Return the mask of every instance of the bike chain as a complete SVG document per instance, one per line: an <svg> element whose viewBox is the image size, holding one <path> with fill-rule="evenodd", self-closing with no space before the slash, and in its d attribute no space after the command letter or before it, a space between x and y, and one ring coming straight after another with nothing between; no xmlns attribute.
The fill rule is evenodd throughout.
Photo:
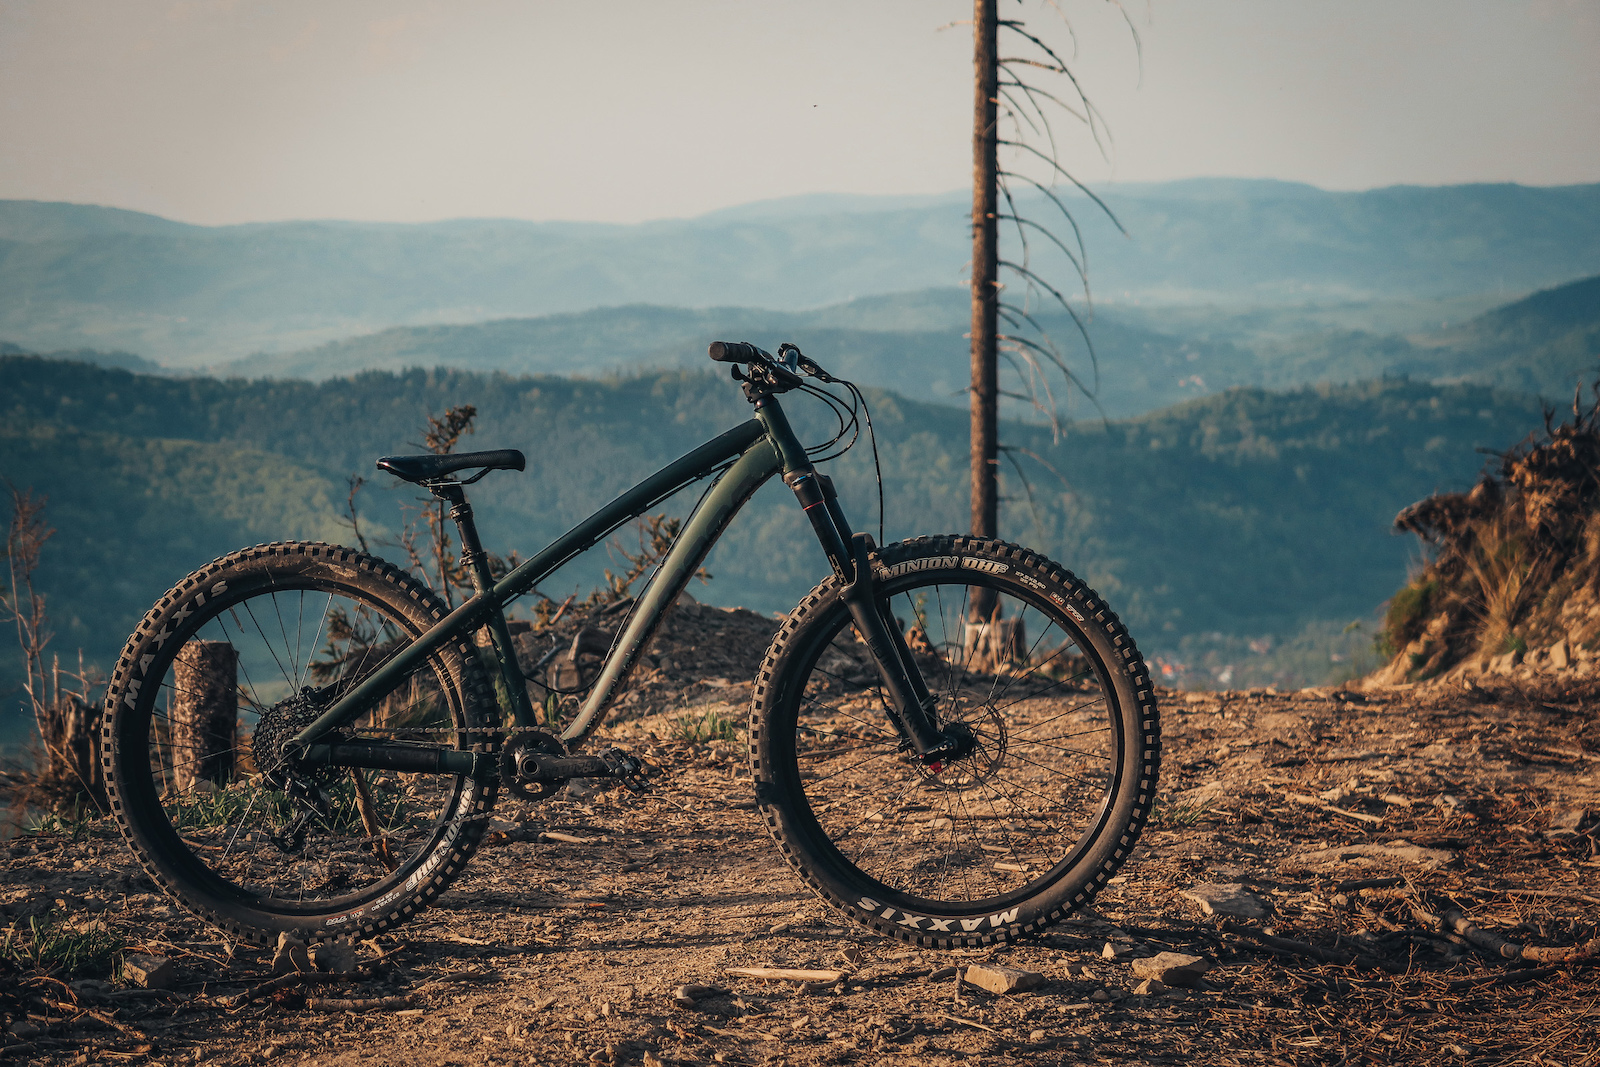
<svg viewBox="0 0 1600 1067"><path fill-rule="evenodd" d="M614 779L634 796L658 799L687 812L691 810L650 789L643 773L625 778ZM340 847L357 847L398 838L404 835L396 833L359 837L344 837L332 838L310 837L303 848L320 841L337 841ZM478 731L454 727L407 727L403 732L407 734L502 733L508 734L513 731L498 730ZM393 734L358 730L352 732L351 737L375 739L395 739ZM487 823L494 813L487 811L480 814L463 817L453 821L458 824L478 822Z"/></svg>

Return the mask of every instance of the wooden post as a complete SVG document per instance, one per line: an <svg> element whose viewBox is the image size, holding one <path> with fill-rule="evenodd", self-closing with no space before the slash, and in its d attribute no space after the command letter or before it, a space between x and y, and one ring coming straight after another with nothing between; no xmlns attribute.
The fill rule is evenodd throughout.
<svg viewBox="0 0 1600 1067"><path fill-rule="evenodd" d="M190 791L200 780L224 785L233 773L237 743L237 653L229 642L197 640L188 641L175 660L173 671L174 696L171 704L174 782L179 791Z"/></svg>

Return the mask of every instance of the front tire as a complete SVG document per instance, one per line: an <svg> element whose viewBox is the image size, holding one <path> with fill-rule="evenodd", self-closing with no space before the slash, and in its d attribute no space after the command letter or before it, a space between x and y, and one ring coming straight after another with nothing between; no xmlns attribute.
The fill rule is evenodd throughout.
<svg viewBox="0 0 1600 1067"><path fill-rule="evenodd" d="M267 945L284 933L307 940L373 936L424 909L459 873L478 845L497 782L469 777L342 768L290 773L282 757L283 743L356 682L447 614L443 603L415 579L380 559L322 543L273 543L233 553L188 576L151 608L125 647L108 688L104 758L113 811L127 841L150 876L185 907L233 936ZM440 647L370 711L342 731L347 737L488 751L497 708L470 644L459 640ZM196 708L222 708L203 724L196 729Z"/></svg>
<svg viewBox="0 0 1600 1067"><path fill-rule="evenodd" d="M961 758L928 766L904 745L891 723L871 659L854 633L836 576L818 585L787 618L769 649L754 690L750 731L758 804L786 859L819 894L874 931L909 942L943 948L999 942L1047 926L1086 904L1127 859L1148 816L1155 791L1160 751L1158 712L1146 666L1126 629L1095 592L1058 564L1020 547L993 540L946 536L886 545L873 559L880 604L906 638L938 703L938 723L967 731L971 747Z"/></svg>

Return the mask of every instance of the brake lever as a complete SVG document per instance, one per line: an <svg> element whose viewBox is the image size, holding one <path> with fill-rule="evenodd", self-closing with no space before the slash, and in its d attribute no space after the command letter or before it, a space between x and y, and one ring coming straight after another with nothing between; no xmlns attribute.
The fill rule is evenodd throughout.
<svg viewBox="0 0 1600 1067"><path fill-rule="evenodd" d="M835 383L840 381L808 357L800 355L797 361L799 369L810 376L826 383Z"/></svg>
<svg viewBox="0 0 1600 1067"><path fill-rule="evenodd" d="M804 355L796 345L786 342L779 346L779 355L782 365L792 372L801 373L827 383L837 383L837 379L826 371L817 363Z"/></svg>

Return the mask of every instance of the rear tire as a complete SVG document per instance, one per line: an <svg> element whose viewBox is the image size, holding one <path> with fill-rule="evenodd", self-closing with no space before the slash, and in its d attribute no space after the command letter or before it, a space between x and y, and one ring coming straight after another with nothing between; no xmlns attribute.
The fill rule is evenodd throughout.
<svg viewBox="0 0 1600 1067"><path fill-rule="evenodd" d="M345 768L285 776L279 747L337 696L447 614L445 605L424 586L387 562L352 550L316 543L273 543L233 553L188 576L151 608L125 647L109 686L103 755L113 812L131 848L154 881L186 907L233 936L266 945L285 933L308 940L372 935L403 922L436 898L461 870L478 845L497 785L495 779ZM499 712L470 643L458 641L442 646L345 734L487 752ZM201 740L186 720L197 698L178 679L204 648L223 669L204 699L237 707L238 729L232 741ZM186 646L197 651L179 664Z"/></svg>
<svg viewBox="0 0 1600 1067"><path fill-rule="evenodd" d="M1095 592L1058 564L1025 549L999 541L947 536L890 544L873 557L878 594L913 650L937 704L940 724L964 723L973 741L966 756L929 767L899 744L870 658L854 633L837 576L820 583L789 616L769 648L755 686L750 731L758 804L787 860L820 895L872 930L913 943L945 948L998 942L1047 926L1086 904L1127 859L1151 810L1160 757L1158 712L1146 666L1125 628ZM974 589L999 605L986 623L971 620Z"/></svg>

